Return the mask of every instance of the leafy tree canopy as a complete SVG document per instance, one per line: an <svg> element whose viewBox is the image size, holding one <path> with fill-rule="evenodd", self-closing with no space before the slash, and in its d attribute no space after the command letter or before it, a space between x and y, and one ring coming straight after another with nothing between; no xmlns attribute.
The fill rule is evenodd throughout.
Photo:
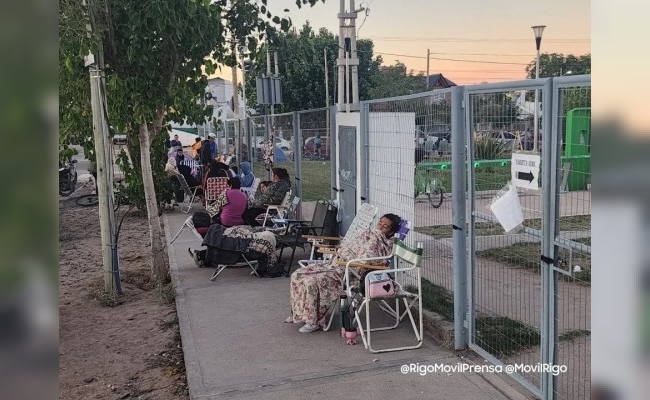
<svg viewBox="0 0 650 400"><path fill-rule="evenodd" d="M555 53L545 53L540 55L540 78L552 77L556 76L565 75L569 73L573 75L586 74L591 74L591 55L587 54L576 56L572 54L567 55ZM529 79L534 79L536 70L536 59L533 59L525 69Z"/></svg>

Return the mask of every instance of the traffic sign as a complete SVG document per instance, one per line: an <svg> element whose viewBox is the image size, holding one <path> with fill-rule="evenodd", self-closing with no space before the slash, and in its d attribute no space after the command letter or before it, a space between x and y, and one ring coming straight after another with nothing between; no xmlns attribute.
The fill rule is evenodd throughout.
<svg viewBox="0 0 650 400"><path fill-rule="evenodd" d="M540 170L540 155L521 153L513 153L512 156L511 167L512 183L518 187L536 190L539 190L539 183L538 179Z"/></svg>

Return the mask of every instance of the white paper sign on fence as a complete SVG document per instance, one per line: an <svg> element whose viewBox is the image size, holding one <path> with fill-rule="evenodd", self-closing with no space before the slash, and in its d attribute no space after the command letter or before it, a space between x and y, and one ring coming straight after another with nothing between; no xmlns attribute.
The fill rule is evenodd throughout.
<svg viewBox="0 0 650 400"><path fill-rule="evenodd" d="M502 226L505 231L509 232L518 226L523 223L523 215L516 187L513 185L509 185L509 190L503 195L494 201L490 206L492 212Z"/></svg>
<svg viewBox="0 0 650 400"><path fill-rule="evenodd" d="M538 190L539 188L540 157L539 155L520 153L512 153L511 166L512 183L517 186L523 188Z"/></svg>

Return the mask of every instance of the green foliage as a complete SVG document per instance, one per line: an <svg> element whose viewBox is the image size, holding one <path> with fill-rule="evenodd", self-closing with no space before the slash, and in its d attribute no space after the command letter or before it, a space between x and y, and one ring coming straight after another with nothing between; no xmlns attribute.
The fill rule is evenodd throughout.
<svg viewBox="0 0 650 400"><path fill-rule="evenodd" d="M426 77L422 74L414 75L414 71L407 72L406 65L397 60L396 64L384 68L373 76L372 89L369 91L370 99L374 99L385 98L423 92L427 91L426 84Z"/></svg>
<svg viewBox="0 0 650 400"><path fill-rule="evenodd" d="M505 142L500 141L494 138L488 137L483 137L475 140L475 158L478 160L488 160L505 159L510 149L510 145Z"/></svg>
<svg viewBox="0 0 650 400"><path fill-rule="evenodd" d="M565 75L569 72L573 75L591 74L591 55L587 54L576 56L572 54L567 55L555 53L545 53L540 55L540 63L539 74L540 78L551 77ZM536 59L533 59L526 68L527 77L534 80L536 73Z"/></svg>
<svg viewBox="0 0 650 400"><path fill-rule="evenodd" d="M475 322L476 328L476 344L498 357L505 357L513 354L521 350L540 345L540 335L538 331L518 321L505 317L478 317Z"/></svg>
<svg viewBox="0 0 650 400"><path fill-rule="evenodd" d="M176 295L176 290L172 282L164 283L161 282L157 284L156 289L162 303L165 304L174 304Z"/></svg>
<svg viewBox="0 0 650 400"><path fill-rule="evenodd" d="M104 288L96 288L92 293L92 297L97 301L98 301L100 305L107 307L115 307L123 303L122 302L117 292L115 291L107 292L102 289Z"/></svg>
<svg viewBox="0 0 650 400"><path fill-rule="evenodd" d="M129 155L123 150L118 155L116 161L118 165L124 174L124 184L120 188L124 195L129 199L129 203L141 210L146 210L144 190L142 180L142 172L140 158L140 147L138 142L130 141L127 146ZM159 207L172 201L173 195L169 178L165 172L164 168L168 158L165 142L167 134L163 135L158 135L154 140L151 147L151 159L157 203Z"/></svg>
<svg viewBox="0 0 650 400"><path fill-rule="evenodd" d="M497 126L495 127L507 126L517 121L520 115L520 111L516 104L508 93L491 93L484 95L477 95L472 97L472 108L475 121L482 127L488 127Z"/></svg>

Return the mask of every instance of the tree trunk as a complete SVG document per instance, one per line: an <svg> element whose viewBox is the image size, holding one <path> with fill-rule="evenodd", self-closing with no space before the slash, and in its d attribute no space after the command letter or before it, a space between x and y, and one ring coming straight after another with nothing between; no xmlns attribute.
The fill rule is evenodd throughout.
<svg viewBox="0 0 650 400"><path fill-rule="evenodd" d="M162 239L163 235L160 218L158 212L158 205L155 192L150 155L151 149L152 135L146 122L140 125L139 139L140 149L140 162L142 170L142 176L150 237L153 263L151 273L151 278L153 282L162 282L168 277L168 273L164 255L165 249Z"/></svg>

